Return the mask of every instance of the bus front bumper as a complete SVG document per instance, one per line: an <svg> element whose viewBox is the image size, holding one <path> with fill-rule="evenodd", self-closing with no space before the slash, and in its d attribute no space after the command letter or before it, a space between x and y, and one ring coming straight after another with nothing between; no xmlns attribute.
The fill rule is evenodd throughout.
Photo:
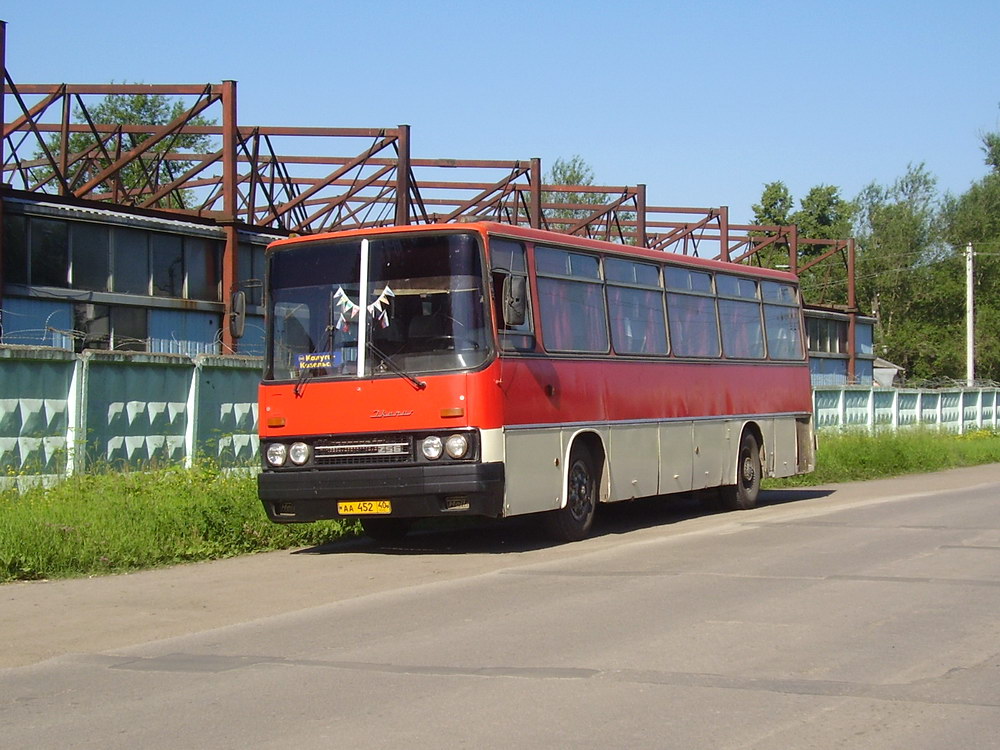
<svg viewBox="0 0 1000 750"><path fill-rule="evenodd" d="M496 518L502 516L504 489L504 465L500 463L464 463L413 467L291 471L265 471L258 475L258 493L269 519L278 523L308 522L327 519L360 517L358 512L341 513L341 503L353 503L356 511L360 501L388 500L391 505L391 516L413 518L458 515L476 515Z"/></svg>

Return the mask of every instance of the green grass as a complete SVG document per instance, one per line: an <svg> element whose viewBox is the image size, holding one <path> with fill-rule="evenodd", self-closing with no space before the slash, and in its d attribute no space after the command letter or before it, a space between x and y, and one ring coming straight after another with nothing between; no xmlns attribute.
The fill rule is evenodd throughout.
<svg viewBox="0 0 1000 750"><path fill-rule="evenodd" d="M871 434L865 431L820 432L816 469L813 473L779 480L766 480L764 488L805 486L864 480L918 473L924 473L965 466L1000 462L1000 434L985 429L960 435L921 429L912 429L895 432L887 431Z"/></svg>
<svg viewBox="0 0 1000 750"><path fill-rule="evenodd" d="M268 522L256 494L256 478L246 473L223 472L208 463L191 469L168 468L139 472L104 472L73 476L51 487L35 487L20 494L12 490L0 493L0 582L123 572L183 562L214 559L261 551L319 544L356 532L356 525L330 521L313 524L279 525Z"/></svg>
<svg viewBox="0 0 1000 750"><path fill-rule="evenodd" d="M118 573L190 561L207 560L269 550L320 544L358 533L358 525L330 521L312 524L278 525L268 521L256 496L256 478L248 473L225 472L207 463L188 469L174 467L138 472L97 472L74 476L50 487L36 487L19 494L13 490L0 492L0 582ZM815 473L765 483L765 487L803 486L861 480L1000 461L1000 435L986 430L959 436L921 430L892 433L821 433Z"/></svg>

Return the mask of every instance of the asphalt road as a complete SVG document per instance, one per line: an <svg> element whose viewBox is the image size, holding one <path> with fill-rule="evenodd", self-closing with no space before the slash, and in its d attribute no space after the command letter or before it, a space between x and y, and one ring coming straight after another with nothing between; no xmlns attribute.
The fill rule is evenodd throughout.
<svg viewBox="0 0 1000 750"><path fill-rule="evenodd" d="M747 512L705 515L688 499L614 506L599 517L592 540L552 547L525 521L425 532L398 549L381 550L363 541L123 576L0 586L0 748L508 748L1000 748L1000 464L926 476L766 494L763 507Z"/></svg>

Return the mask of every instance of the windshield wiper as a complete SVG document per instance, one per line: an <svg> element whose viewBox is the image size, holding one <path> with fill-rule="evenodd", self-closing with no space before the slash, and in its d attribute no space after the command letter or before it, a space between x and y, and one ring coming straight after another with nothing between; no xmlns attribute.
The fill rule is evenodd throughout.
<svg viewBox="0 0 1000 750"><path fill-rule="evenodd" d="M420 380L403 370L394 363L390 356L378 349L370 340L367 344L368 350L375 354L387 368L397 375L404 378L414 385L418 390L422 390L426 387L426 383Z"/></svg>
<svg viewBox="0 0 1000 750"><path fill-rule="evenodd" d="M295 396L301 396L307 379L316 371L308 368L303 368L295 384L293 391Z"/></svg>
<svg viewBox="0 0 1000 750"><path fill-rule="evenodd" d="M329 317L328 322L325 328L325 340L323 345L318 351L325 352L329 351L333 341L335 327L334 322L335 298L335 292L331 289L330 293L329 308ZM303 367L293 391L296 396L301 396L307 379L311 376L315 376L315 370Z"/></svg>

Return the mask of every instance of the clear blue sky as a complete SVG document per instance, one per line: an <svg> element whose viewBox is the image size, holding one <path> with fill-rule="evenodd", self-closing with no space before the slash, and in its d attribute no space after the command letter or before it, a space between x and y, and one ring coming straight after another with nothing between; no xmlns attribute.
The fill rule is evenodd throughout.
<svg viewBox="0 0 1000 750"><path fill-rule="evenodd" d="M834 184L849 198L873 180L890 184L912 163L924 162L944 192L960 193L986 172L979 136L1000 129L1000 3L995 0L923 0L711 2L577 0L571 3L507 0L496 2L336 1L184 0L162 3L2 0L0 18L7 21L7 64L16 83L105 82L194 83L237 79L242 124L365 127L413 126L413 156L494 159L584 157L600 184L646 184L651 205L730 206L732 221L749 221L765 182L783 180L798 200L815 184Z"/></svg>

